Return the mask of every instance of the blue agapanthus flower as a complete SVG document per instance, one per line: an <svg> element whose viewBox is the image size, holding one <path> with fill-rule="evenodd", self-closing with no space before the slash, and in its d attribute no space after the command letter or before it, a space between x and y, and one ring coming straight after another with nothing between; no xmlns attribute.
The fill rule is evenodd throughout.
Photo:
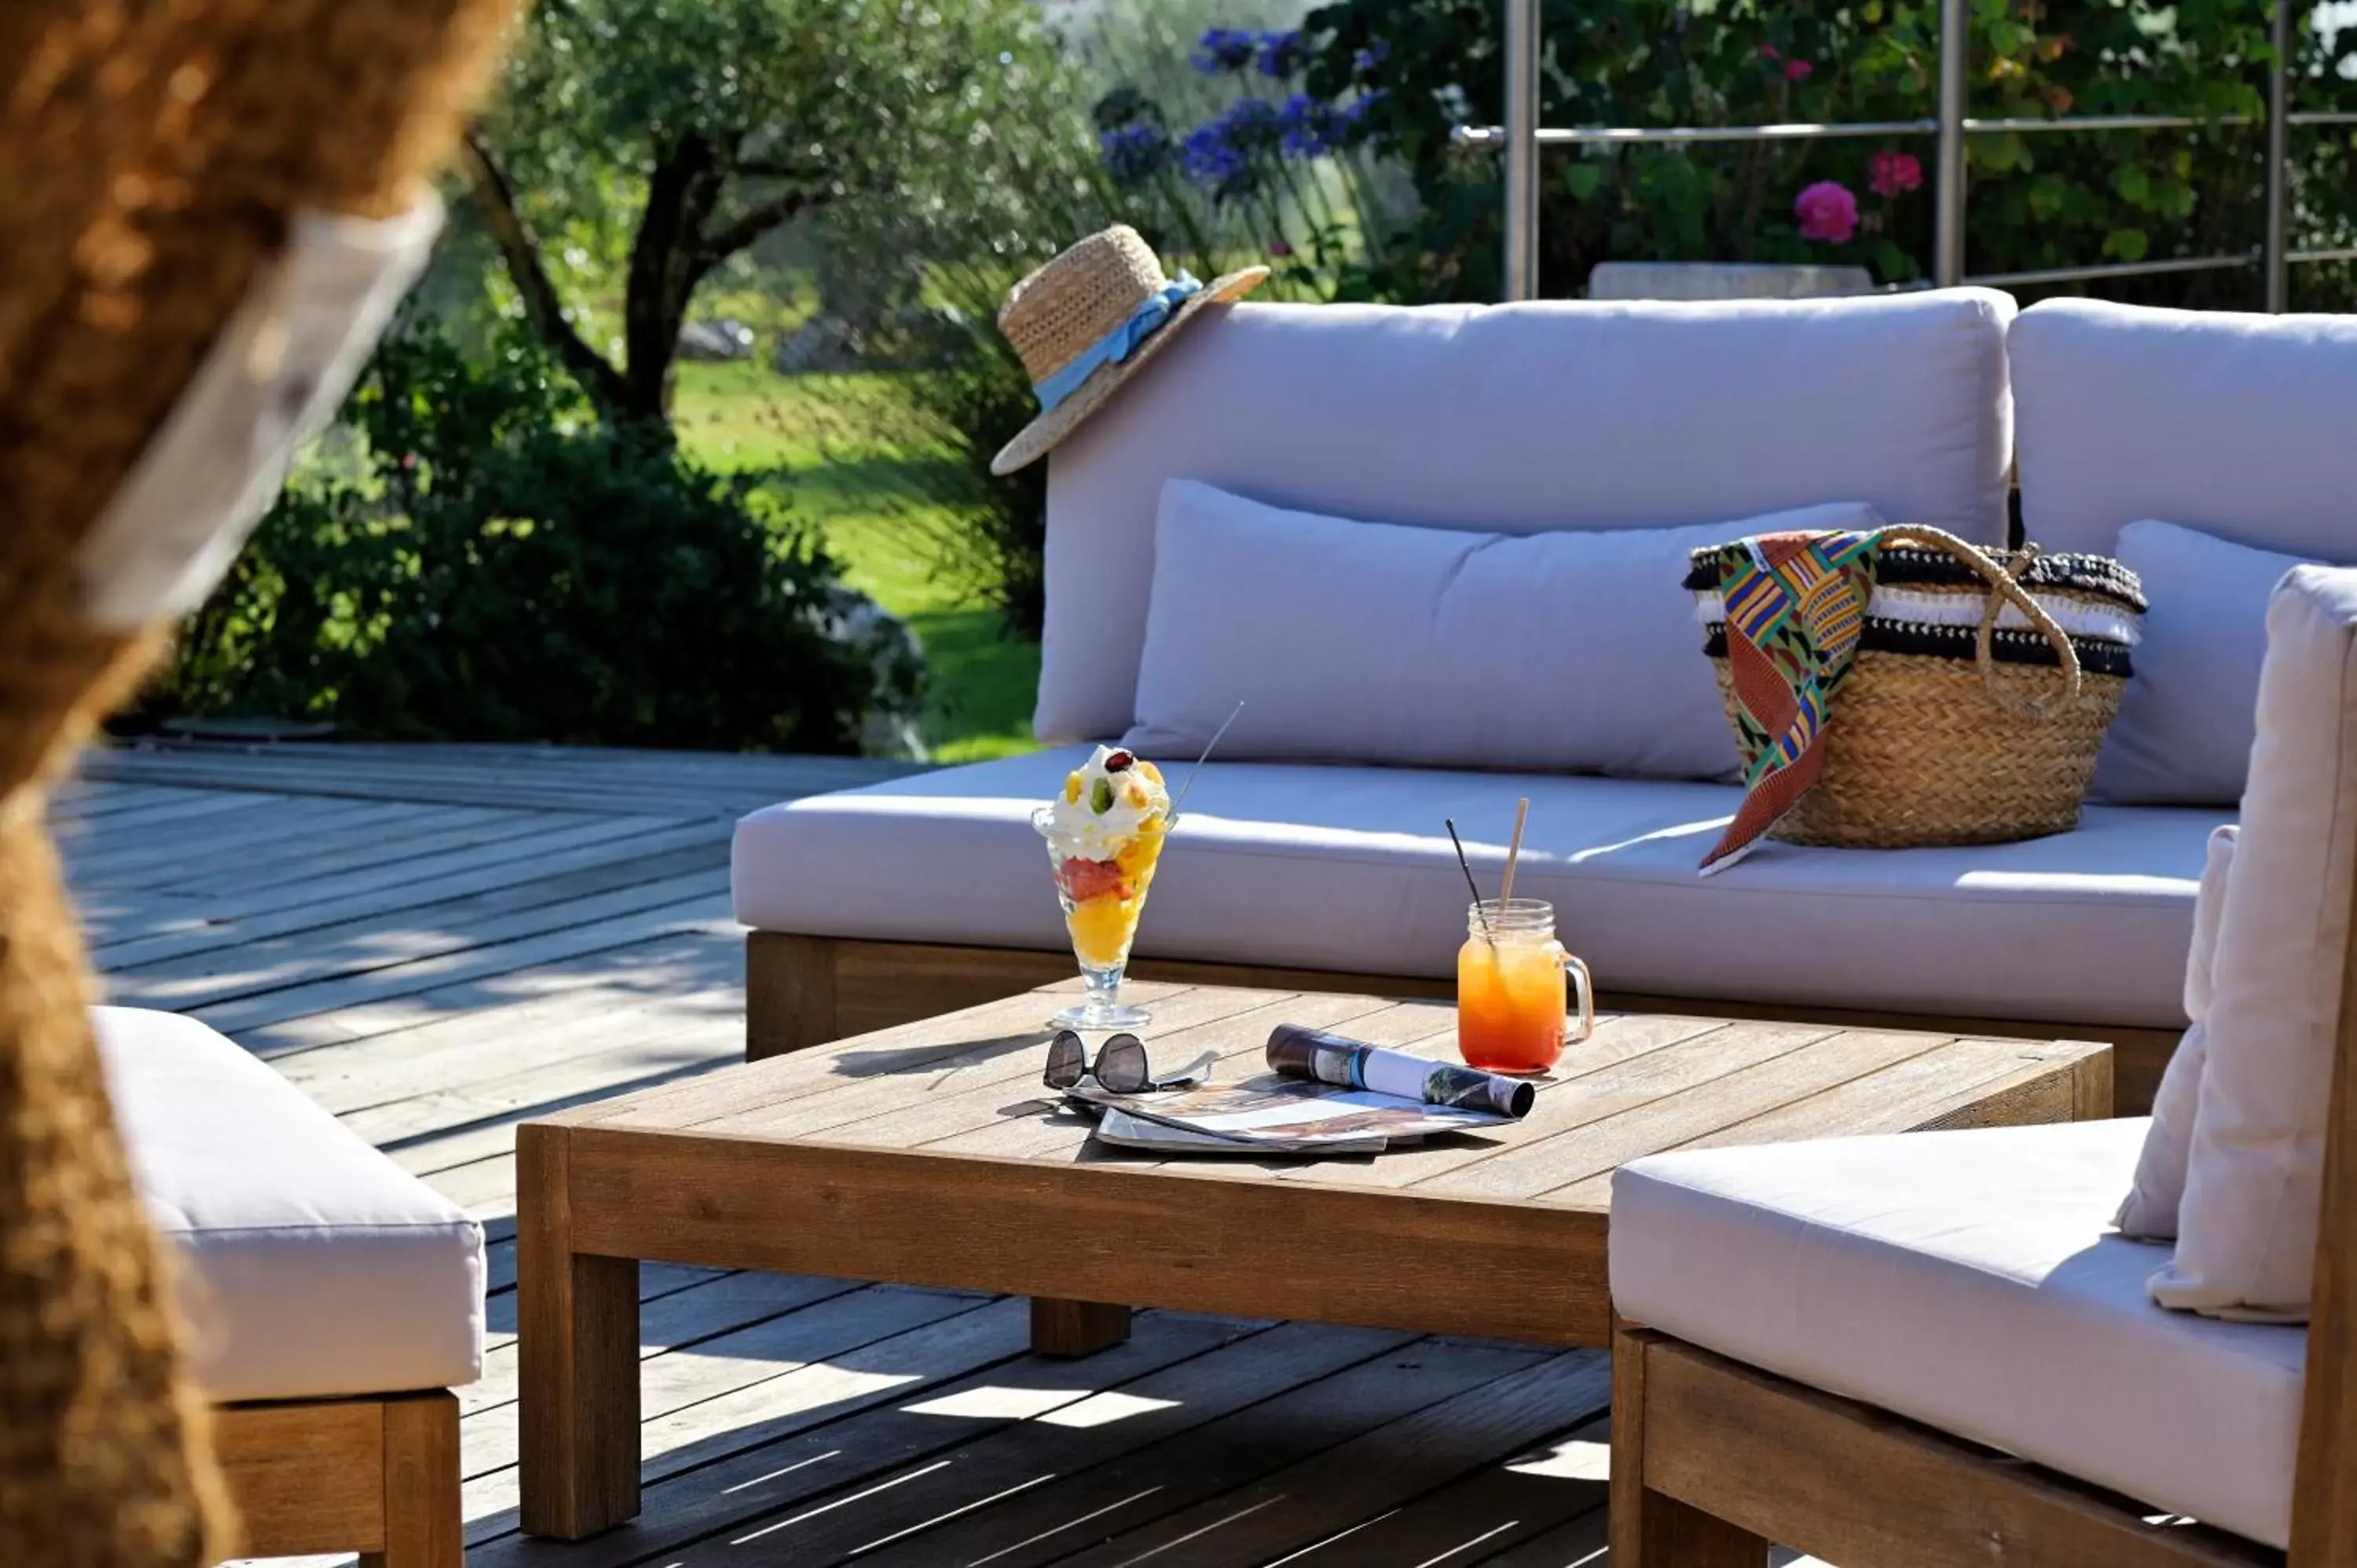
<svg viewBox="0 0 2357 1568"><path fill-rule="evenodd" d="M1279 107L1261 99L1247 97L1233 102L1222 119L1229 144L1247 153L1276 151L1281 145L1285 130L1283 113Z"/></svg>
<svg viewBox="0 0 2357 1568"><path fill-rule="evenodd" d="M1261 48L1261 35L1251 28L1211 27L1201 34L1189 62L1196 71L1207 75L1239 72L1251 66Z"/></svg>
<svg viewBox="0 0 2357 1568"><path fill-rule="evenodd" d="M1338 111L1331 105L1303 92L1294 92L1279 109L1283 151L1289 156L1308 159L1322 156L1337 145Z"/></svg>
<svg viewBox="0 0 2357 1568"><path fill-rule="evenodd" d="M1372 118L1372 111L1388 96L1383 89L1369 91L1335 110L1329 145L1335 146L1354 146L1373 145L1381 139L1381 130Z"/></svg>
<svg viewBox="0 0 2357 1568"><path fill-rule="evenodd" d="M1256 62L1261 74L1275 79L1289 78L1300 70L1308 58L1300 28L1269 32L1260 35Z"/></svg>
<svg viewBox="0 0 2357 1568"><path fill-rule="evenodd" d="M1377 38L1353 53L1353 67L1356 71L1363 73L1384 62L1390 56L1390 47L1387 40Z"/></svg>
<svg viewBox="0 0 2357 1568"><path fill-rule="evenodd" d="M1151 177L1168 163L1172 151L1168 137L1159 126L1139 121L1100 132L1100 164L1116 184L1125 186L1139 184Z"/></svg>
<svg viewBox="0 0 2357 1568"><path fill-rule="evenodd" d="M1251 172L1247 155L1229 142L1223 119L1214 119L1189 133L1179 145L1180 167L1189 180L1218 199L1224 199L1249 188Z"/></svg>

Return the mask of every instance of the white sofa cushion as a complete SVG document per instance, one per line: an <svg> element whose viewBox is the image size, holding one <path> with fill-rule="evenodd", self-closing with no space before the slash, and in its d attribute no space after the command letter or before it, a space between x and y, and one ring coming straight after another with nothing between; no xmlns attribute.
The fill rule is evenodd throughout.
<svg viewBox="0 0 2357 1568"><path fill-rule="evenodd" d="M2130 1190L2115 1219L2124 1233L2143 1240L2175 1240L2201 1082L2207 1058L2206 1022L2210 1010L2218 933L2238 830L2230 824L2214 830L2209 841L2206 861L2196 902L2185 982L2184 1004L2190 1024L2169 1058L2154 1100L2151 1128L2139 1158Z"/></svg>
<svg viewBox="0 0 2357 1568"><path fill-rule="evenodd" d="M2162 521L2141 519L2120 531L2116 556L2140 577L2148 605L2117 717L2104 737L2093 785L2095 797L2119 803L2233 805L2243 793L2253 740L2259 675L2266 650L2266 604L2277 582L2303 558L2250 547Z"/></svg>
<svg viewBox="0 0 2357 1568"><path fill-rule="evenodd" d="M198 1021L145 1010L100 1007L92 1015L113 1101L137 1181L155 1227L178 1253L181 1299L192 1329L192 1364L199 1386L215 1402L332 1397L465 1385L479 1376L484 1334L484 1257L481 1230L468 1216L354 1135L262 1062Z"/></svg>
<svg viewBox="0 0 2357 1568"><path fill-rule="evenodd" d="M2156 1250L2107 1232L2107 1218L2136 1157L2144 1122L2132 1120L1691 1151L1641 1159L1615 1174L1609 1265L1616 1309L1626 1316L1738 1360L1874 1405L2267 1544L2287 1542L2306 1339L2299 1330L2212 1321L2158 1309L2143 1288Z"/></svg>
<svg viewBox="0 0 2357 1568"><path fill-rule="evenodd" d="M2357 866L2357 577L2354 569L2301 566L2288 574L2272 599L2250 777L2218 938L2199 1101L2173 1263L2153 1277L2155 1297L2165 1305L2213 1314L2298 1320L2307 1316L2320 1208L2322 1164L2353 866Z"/></svg>
<svg viewBox="0 0 2357 1568"><path fill-rule="evenodd" d="M2183 972L2205 843L2221 812L2090 807L2076 832L2012 844L1896 851L1829 850L1772 844L1719 877L1698 879L1694 866L1739 802L1739 786L1594 778L1215 761L1205 768L1159 865L1136 947L1139 954L1395 975L1448 976L1462 940L1466 894L1442 822L1454 816L1483 877L1496 877L1519 795L1534 801L1516 891L1555 900L1567 943L1589 961L1606 992L2181 1028ZM1086 752L1069 746L769 807L740 821L734 843L735 912L762 929L853 938L1063 949L1061 920L1029 815Z"/></svg>
<svg viewBox="0 0 2357 1568"><path fill-rule="evenodd" d="M1880 527L1872 509L1850 502L1687 528L1510 535L1367 522L1272 507L1191 480L1171 479L1163 491L1135 722L1123 744L1149 756L1194 757L1233 713L1222 757L1608 772L1616 776L1733 779L1740 763L1684 582L1690 551L1764 532Z"/></svg>
<svg viewBox="0 0 2357 1568"><path fill-rule="evenodd" d="M1854 498L1897 521L1933 523L1986 544L2004 540L2011 418L2002 338L2014 303L1996 291L1971 289L1859 299L1711 304L1549 302L1491 307L1244 305L1201 321L1052 456L1048 483L1047 612L1036 729L1046 739L1116 736L1131 724L1148 598L1156 510L1167 478L1190 478L1282 506L1353 518L1510 533L1695 524Z"/></svg>
<svg viewBox="0 0 2357 1568"><path fill-rule="evenodd" d="M2357 424L2357 317L2165 310L2078 299L2043 300L2015 318L2008 333L2022 513L2028 537L2050 549L2113 553L2122 528L2138 519L2165 518L2244 544L2330 562L2357 564L2357 446L2347 435Z"/></svg>

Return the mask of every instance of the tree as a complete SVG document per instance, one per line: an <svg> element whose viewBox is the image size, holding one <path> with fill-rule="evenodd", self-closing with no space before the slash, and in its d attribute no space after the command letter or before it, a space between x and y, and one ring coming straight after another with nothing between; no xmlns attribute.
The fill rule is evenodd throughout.
<svg viewBox="0 0 2357 1568"><path fill-rule="evenodd" d="M662 422L670 368L697 284L772 230L804 214L857 206L898 224L988 223L976 200L997 150L996 128L1038 109L1060 86L1051 41L1028 0L540 0L511 59L501 106L468 137L463 168L529 322L608 419ZM590 329L589 285L620 274L621 329L601 344Z"/></svg>

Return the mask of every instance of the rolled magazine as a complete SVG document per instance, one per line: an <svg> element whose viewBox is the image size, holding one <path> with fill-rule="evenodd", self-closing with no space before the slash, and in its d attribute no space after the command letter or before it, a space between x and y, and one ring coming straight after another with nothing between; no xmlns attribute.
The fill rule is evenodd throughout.
<svg viewBox="0 0 2357 1568"><path fill-rule="evenodd" d="M1517 1119L1527 1115L1535 1101L1535 1087L1530 1082L1454 1063L1440 1062L1293 1025L1278 1025L1272 1032L1266 1046L1267 1066L1280 1074L1347 1089L1361 1090L1429 1104L1480 1111Z"/></svg>

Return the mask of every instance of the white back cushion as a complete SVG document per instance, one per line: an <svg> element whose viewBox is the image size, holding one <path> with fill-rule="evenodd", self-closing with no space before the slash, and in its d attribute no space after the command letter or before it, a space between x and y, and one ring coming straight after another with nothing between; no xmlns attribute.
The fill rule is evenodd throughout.
<svg viewBox="0 0 2357 1568"><path fill-rule="evenodd" d="M2131 1238L2170 1240L2176 1237L2207 1052L2206 1024L2211 1006L2218 933L2238 830L2231 824L2212 830L2198 896L2184 986L2184 1004L2190 1023L2169 1061L2154 1101L2152 1117L2129 1194L2116 1218L2118 1228Z"/></svg>
<svg viewBox="0 0 2357 1568"><path fill-rule="evenodd" d="M2007 334L2018 417L2018 463L2027 537L2050 549L2113 553L2119 530L2136 519L2161 518L2246 545L2345 564L2357 559L2357 317L2176 311L2073 299L2040 302L2016 319Z"/></svg>
<svg viewBox="0 0 2357 1568"><path fill-rule="evenodd" d="M1854 502L1693 527L1512 536L1367 522L1266 506L1196 481L1172 479L1163 495L1135 721L1123 743L1141 754L1178 759L1195 757L1243 701L1222 744L1222 757L1601 772L1624 777L1734 779L1740 762L1684 581L1690 551L1760 532L1880 527L1872 510Z"/></svg>
<svg viewBox="0 0 2357 1568"><path fill-rule="evenodd" d="M2267 650L2259 690L2255 746L2217 938L2205 1027L2207 1044L2174 1258L2151 1282L2159 1304L2221 1316L2295 1321L2307 1317L2320 1208L2322 1163L2357 836L2357 570L2300 565L2287 575L2269 603Z"/></svg>
<svg viewBox="0 0 2357 1568"><path fill-rule="evenodd" d="M2149 604L2117 716L2104 740L2092 789L2098 799L2123 804L2233 806L2243 795L2254 738L2256 696L2266 648L2266 609L2276 584L2303 558L2233 543L2200 531L2141 519L2120 530L2115 553L2138 577Z"/></svg>
<svg viewBox="0 0 2357 1568"><path fill-rule="evenodd" d="M1277 506L1357 519L1508 533L1695 525L1847 499L1867 503L1891 521L1932 523L1985 544L2003 542L2011 426L2003 340L2010 296L1972 288L1860 299L1710 304L1551 302L1505 306L1241 306L1208 312L1050 458L1046 551L1047 609L1036 729L1043 739L1116 736L1132 724L1152 573L1154 521L1165 480L1190 478Z"/></svg>

